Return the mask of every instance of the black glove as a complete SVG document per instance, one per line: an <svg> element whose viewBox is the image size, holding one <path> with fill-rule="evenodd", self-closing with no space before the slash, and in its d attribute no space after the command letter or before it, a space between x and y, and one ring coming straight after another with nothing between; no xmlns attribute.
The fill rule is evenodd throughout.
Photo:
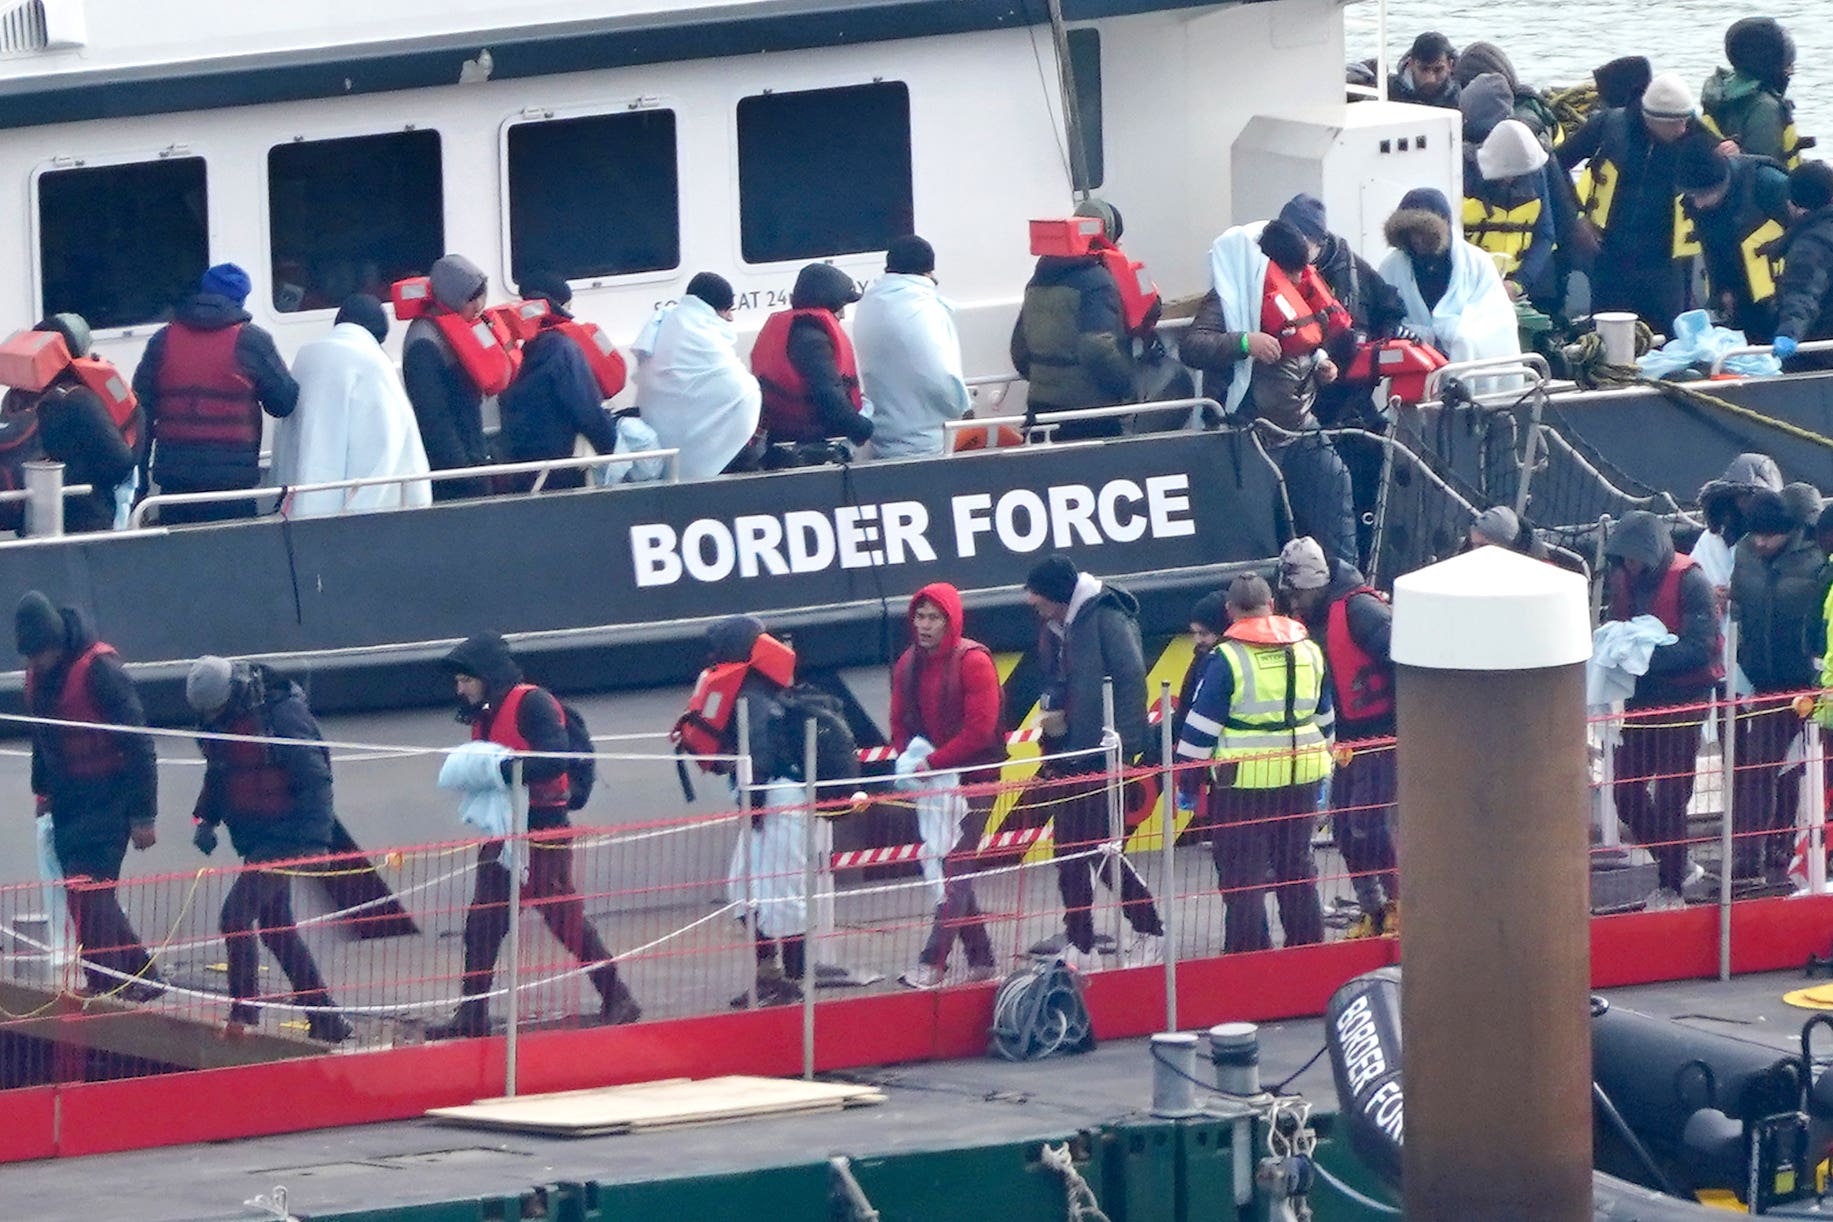
<svg viewBox="0 0 1833 1222"><path fill-rule="evenodd" d="M199 821L196 826L193 837L193 843L204 855L208 856L212 854L218 845L218 838L215 825L207 822Z"/></svg>

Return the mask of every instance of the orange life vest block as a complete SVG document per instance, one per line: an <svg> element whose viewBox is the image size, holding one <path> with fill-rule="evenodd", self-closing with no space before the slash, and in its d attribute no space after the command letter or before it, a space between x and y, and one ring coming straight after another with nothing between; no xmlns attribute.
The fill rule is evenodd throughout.
<svg viewBox="0 0 1833 1222"><path fill-rule="evenodd" d="M55 331L24 330L15 333L0 345L0 384L35 393L44 391L72 361L63 334Z"/></svg>
<svg viewBox="0 0 1833 1222"><path fill-rule="evenodd" d="M1314 267L1307 265L1295 280L1275 263L1269 263L1264 286L1261 330L1279 340L1283 357L1305 356L1318 350L1326 341L1349 327L1352 321Z"/></svg>
<svg viewBox="0 0 1833 1222"><path fill-rule="evenodd" d="M1156 324L1160 310L1160 295L1144 265L1129 259L1106 235L1102 221L1092 217L1073 217L1062 220L1031 220L1030 225L1030 251L1037 256L1082 257L1093 255L1098 258L1113 278L1120 294L1126 329L1131 334L1144 334Z"/></svg>
<svg viewBox="0 0 1833 1222"><path fill-rule="evenodd" d="M596 324L565 316L555 311L544 298L534 298L498 308L518 341L525 343L543 330L554 330L568 337L584 356L603 398L611 399L621 392L627 381L627 365L608 335Z"/></svg>
<svg viewBox="0 0 1833 1222"><path fill-rule="evenodd" d="M428 318L437 326L461 367L484 395L496 395L508 387L520 365L520 355L509 324L502 317L503 307L497 307L474 320L469 321L439 305L432 295L430 280L425 277L413 277L396 282L391 288L391 297L398 319Z"/></svg>
<svg viewBox="0 0 1833 1222"><path fill-rule="evenodd" d="M1408 404L1416 404L1424 400L1428 374L1448 364L1446 358L1431 346L1414 340L1394 338L1369 342L1359 347L1346 375L1348 381L1371 386L1384 379L1390 380L1390 395Z"/></svg>
<svg viewBox="0 0 1833 1222"><path fill-rule="evenodd" d="M746 661L713 665L702 670L685 712L677 720L671 735L678 751L697 756L721 754L728 750L727 734L744 680L753 670L780 687L787 688L794 683L795 654L788 646L767 634L759 634ZM712 771L711 764L698 760L702 771ZM766 727L752 726L753 733L762 735Z"/></svg>

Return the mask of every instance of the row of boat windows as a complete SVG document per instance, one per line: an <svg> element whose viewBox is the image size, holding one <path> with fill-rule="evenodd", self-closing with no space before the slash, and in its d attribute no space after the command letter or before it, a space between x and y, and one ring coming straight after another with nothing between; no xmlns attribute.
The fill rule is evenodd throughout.
<svg viewBox="0 0 1833 1222"><path fill-rule="evenodd" d="M741 253L748 264L800 261L878 250L914 228L909 91L900 81L761 95L740 99L736 114ZM272 308L283 313L332 308L354 292L384 297L394 280L423 272L445 251L442 137L437 130L412 130L274 145L266 157ZM514 123L507 130L505 171L512 280L537 269L578 281L674 270L681 258L677 120L673 110L652 108ZM213 261L246 259L240 251L210 251L208 167L202 156L176 155L143 161L48 170L38 177L37 202L42 313L79 312L98 330L159 322ZM1095 30L1071 32L1084 129L1084 182L1101 181L1099 46Z"/></svg>

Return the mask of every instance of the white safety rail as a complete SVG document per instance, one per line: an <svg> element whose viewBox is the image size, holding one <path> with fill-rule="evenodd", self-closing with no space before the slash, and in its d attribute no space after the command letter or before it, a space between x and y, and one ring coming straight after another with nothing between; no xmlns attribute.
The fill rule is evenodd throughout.
<svg viewBox="0 0 1833 1222"><path fill-rule="evenodd" d="M133 529L143 528L151 511L162 506L214 504L277 497L282 498L281 515L286 516L286 502L293 494L446 481L508 475L537 474L535 484L521 496L541 492L550 473L563 470L595 470L643 461L665 460L666 470L662 482L679 482L679 449L670 448L628 453L438 470L425 475L368 477L359 479L210 492L152 495L139 502L130 521Z"/></svg>
<svg viewBox="0 0 1833 1222"><path fill-rule="evenodd" d="M1724 374L1728 362L1735 358L1746 356L1775 356L1773 345L1747 345L1730 349L1716 357L1711 367L1711 376L1718 377ZM1804 341L1799 344L1796 351L1802 354L1814 354L1833 353L1833 339Z"/></svg>
<svg viewBox="0 0 1833 1222"><path fill-rule="evenodd" d="M953 438L963 431L1009 427L1048 437L1063 423L1128 418L1137 415L1208 408L1220 414L1223 408L1215 399L1202 397L1187 398L1040 413L1028 419L1025 414L944 421L945 452L953 454Z"/></svg>

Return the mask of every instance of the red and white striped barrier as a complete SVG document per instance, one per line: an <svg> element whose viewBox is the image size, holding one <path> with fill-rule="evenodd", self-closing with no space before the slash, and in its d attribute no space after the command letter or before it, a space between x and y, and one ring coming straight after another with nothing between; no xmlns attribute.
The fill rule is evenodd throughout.
<svg viewBox="0 0 1833 1222"><path fill-rule="evenodd" d="M917 860L923 851L922 844L904 844L877 848L835 852L832 856L832 868L838 870L903 863ZM1043 827L999 832L983 837L976 853L982 855L995 852L1016 851L1026 849L1040 839L1045 831Z"/></svg>
<svg viewBox="0 0 1833 1222"><path fill-rule="evenodd" d="M880 763L894 761L900 752L890 746L859 748L857 755L861 763ZM1031 726L1008 734L1006 741L1009 747L1016 744L1038 742L1042 737L1041 727ZM1156 725L1162 720L1160 710L1155 706L1149 711L1148 720L1150 725Z"/></svg>

